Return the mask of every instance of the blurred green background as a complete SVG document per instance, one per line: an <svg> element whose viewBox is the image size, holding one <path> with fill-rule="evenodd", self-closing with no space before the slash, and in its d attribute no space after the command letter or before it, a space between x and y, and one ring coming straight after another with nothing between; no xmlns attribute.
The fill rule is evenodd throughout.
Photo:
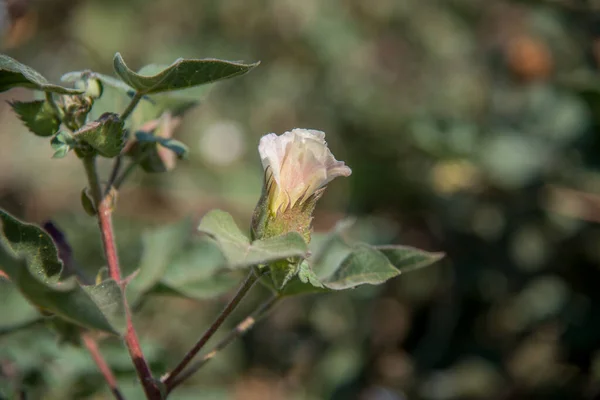
<svg viewBox="0 0 600 400"><path fill-rule="evenodd" d="M190 146L191 156L170 173L149 175L138 171L120 194L115 218L123 266L131 273L142 253L140 233L189 216L196 219L215 206L233 213L246 227L261 190L262 172L256 146L261 135L299 127L324 130L333 153L353 168L353 176L332 183L317 208L315 230L327 230L347 214L358 217L357 235L371 243L400 243L448 253L445 261L391 281L381 287L364 287L345 293L288 299L243 339L216 358L187 385L173 393L172 399L332 399L336 400L455 399L594 399L600 397L600 156L600 77L600 5L592 0L501 1L497 0L120 0L2 0L2 51L33 67L55 82L66 72L85 68L112 75L112 56L119 50L134 70L150 63L168 64L178 57L262 61L251 73L191 94L200 96L200 105L188 113L174 136ZM5 101L31 99L31 92L16 90L0 94L0 206L28 221L42 223L51 218L68 236L79 264L92 273L104 265L95 220L84 213L78 198L86 180L76 156L53 161L49 142L27 133ZM29 328L15 332L0 329L0 399L17 383L27 386L31 399L110 398L88 354L68 344L60 345L45 324L31 320ZM135 322L155 372L165 372L193 344L227 297L202 302L153 295L142 302ZM141 398L126 351L117 340L109 339L101 344L129 399ZM228 323L230 327L247 314L265 293L258 288ZM128 99L114 97L114 110L122 110ZM6 302L0 312L11 312Z"/></svg>

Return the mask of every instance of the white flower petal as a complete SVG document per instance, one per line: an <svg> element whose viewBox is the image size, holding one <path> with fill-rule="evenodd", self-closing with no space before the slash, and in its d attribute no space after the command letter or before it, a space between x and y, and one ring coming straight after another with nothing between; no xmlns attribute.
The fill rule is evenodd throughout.
<svg viewBox="0 0 600 400"><path fill-rule="evenodd" d="M332 180L339 176L347 176L351 175L351 169L342 161L337 161L328 148L325 139L325 132L297 128L278 136L272 133L262 137L259 144L259 151L264 169L270 168L274 180L277 187L273 192L270 202L271 211L276 213L282 208L293 207L299 200L307 198L326 185Z"/></svg>

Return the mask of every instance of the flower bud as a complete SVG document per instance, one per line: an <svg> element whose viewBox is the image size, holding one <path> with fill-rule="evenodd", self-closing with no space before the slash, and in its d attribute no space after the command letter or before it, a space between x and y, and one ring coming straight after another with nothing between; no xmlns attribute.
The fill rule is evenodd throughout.
<svg viewBox="0 0 600 400"><path fill-rule="evenodd" d="M252 232L254 239L271 237L295 231L303 235L306 241L310 241L312 215L317 201L323 193L326 185L338 176L349 176L352 170L342 161L337 161L328 148L323 131L295 129L278 136L273 133L263 136L260 141L259 150L265 174L263 192L253 215Z"/></svg>

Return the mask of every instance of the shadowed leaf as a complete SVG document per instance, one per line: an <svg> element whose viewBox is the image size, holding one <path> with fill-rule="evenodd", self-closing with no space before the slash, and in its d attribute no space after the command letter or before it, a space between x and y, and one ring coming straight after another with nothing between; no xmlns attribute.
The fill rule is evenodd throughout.
<svg viewBox="0 0 600 400"><path fill-rule="evenodd" d="M118 156L125 144L126 137L123 127L124 124L117 114L111 113L104 113L98 120L87 124L75 133L75 139L85 142L97 151L101 155L105 157L110 158Z"/></svg>
<svg viewBox="0 0 600 400"><path fill-rule="evenodd" d="M62 262L58 257L58 252L49 234L36 225L30 224L20 221L4 211L0 209L0 243L4 244L7 250L11 251L16 259L26 259L32 273L42 282L51 283L55 283L59 280L63 266Z"/></svg>
<svg viewBox="0 0 600 400"><path fill-rule="evenodd" d="M15 112L31 132L38 136L46 137L51 136L57 132L60 125L60 121L55 115L54 111L50 105L45 101L37 100L38 101L26 102L13 101L9 103Z"/></svg>
<svg viewBox="0 0 600 400"><path fill-rule="evenodd" d="M40 73L6 55L0 54L0 93L16 87L22 87L61 94L79 94L83 91L67 88L49 83Z"/></svg>
<svg viewBox="0 0 600 400"><path fill-rule="evenodd" d="M52 313L68 321L87 328L100 330L120 335L125 330L125 311L120 287L114 280L107 280L94 286L81 286L74 278L61 282L57 282L62 265L57 256L56 248L46 232L39 227L21 222L0 209L0 217L2 222L0 240L0 264L12 282L30 302L42 310Z"/></svg>
<svg viewBox="0 0 600 400"><path fill-rule="evenodd" d="M0 313L0 334L17 329L41 318L39 311L29 303L12 282L0 278L0 303L2 306L2 313Z"/></svg>
<svg viewBox="0 0 600 400"><path fill-rule="evenodd" d="M156 229L147 231L143 233L142 238L143 252L139 267L139 271L127 287L127 294L130 301L135 302L140 295L149 290L160 281L175 256L180 253L192 231L192 223L187 219L179 223L167 225Z"/></svg>

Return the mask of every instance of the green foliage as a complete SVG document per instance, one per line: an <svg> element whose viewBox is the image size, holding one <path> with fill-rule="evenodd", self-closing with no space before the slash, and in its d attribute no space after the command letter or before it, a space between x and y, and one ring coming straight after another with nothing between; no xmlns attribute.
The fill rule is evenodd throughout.
<svg viewBox="0 0 600 400"><path fill-rule="evenodd" d="M99 73L88 70L82 71L75 71L64 74L61 78L61 81L66 82L70 82L74 83L82 80L89 79L96 79L105 84L115 88L120 89L128 93L133 93L134 89L122 81L113 77Z"/></svg>
<svg viewBox="0 0 600 400"><path fill-rule="evenodd" d="M54 135L57 132L60 125L60 121L57 117L51 105L47 101L37 100L36 101L26 102L13 101L9 103L15 112L23 122L28 129L37 136L46 137Z"/></svg>
<svg viewBox="0 0 600 400"><path fill-rule="evenodd" d="M97 151L101 155L108 158L115 157L119 155L125 144L126 138L125 132L123 128L124 124L117 114L111 113L106 113L97 120L87 124L75 133L75 139L87 144Z"/></svg>
<svg viewBox="0 0 600 400"><path fill-rule="evenodd" d="M290 295L348 289L365 284L377 285L397 276L401 273L429 265L441 259L443 255L439 253L432 253L405 246L384 246L380 249L363 243L350 245L343 238L341 233L348 228L349 223L342 222L318 245L314 255L308 256L303 240L300 235L294 232L284 235L252 242L241 232L229 214L219 210L212 210L202 219L198 229L214 238L221 248L229 266L241 268L256 265L270 265L274 289L285 295Z"/></svg>
<svg viewBox="0 0 600 400"><path fill-rule="evenodd" d="M135 133L136 141L129 153L145 172L152 173L158 173L165 172L173 168L174 160L164 151L172 152L176 155L178 159L185 159L188 155L188 147L183 143L177 140L160 136L160 131L156 134L152 134L145 132L139 131Z"/></svg>
<svg viewBox="0 0 600 400"><path fill-rule="evenodd" d="M37 278L46 283L55 283L59 280L63 265L61 260L59 259L57 250L49 234L36 225L25 223L11 216L11 215L0 209L0 214L1 232L0 241L13 255L17 259L26 259L30 270Z"/></svg>
<svg viewBox="0 0 600 400"><path fill-rule="evenodd" d="M83 91L68 88L52 84L38 72L6 55L0 54L0 93L16 87L22 87L61 94L78 94Z"/></svg>
<svg viewBox="0 0 600 400"><path fill-rule="evenodd" d="M208 86L202 86L204 87L179 90L175 92L166 92L150 95L144 95L134 114L141 115L144 121L155 118L167 110L171 112L173 116L181 115L192 107L198 104L199 98L204 95L207 90ZM76 83L87 80L97 80L112 90L107 95L103 89L103 96L111 98L104 103L113 102L115 97L124 97L125 94L129 99L135 94L135 90L121 80L110 76L87 70L83 71L76 71L65 74L61 79L66 82L71 82ZM150 66L146 66L139 71L140 74L146 74ZM98 116L103 112L109 111L113 111L113 107L102 110ZM161 69L155 72L160 72Z"/></svg>
<svg viewBox="0 0 600 400"><path fill-rule="evenodd" d="M364 284L380 284L400 274L400 273L381 252L366 244L360 244L355 246L349 256L345 258L332 275L323 282L323 285L330 289L337 290L349 289Z"/></svg>
<svg viewBox="0 0 600 400"><path fill-rule="evenodd" d="M246 64L213 59L194 60L190 59L179 59L159 73L147 76L141 75L128 68L121 55L117 53L114 58L114 68L116 72L124 82L133 88L139 93L144 94L150 94L183 89L205 84L241 75L246 73L256 67L260 63Z"/></svg>
<svg viewBox="0 0 600 400"><path fill-rule="evenodd" d="M193 238L171 262L161 279L161 289L167 289L177 294L187 297L202 300L213 298L228 292L238 285L240 280L237 274L232 274L227 267L227 261L220 249L213 240L206 237Z"/></svg>
<svg viewBox="0 0 600 400"><path fill-rule="evenodd" d="M81 192L80 197L81 203L84 210L89 216L95 216L97 212L96 211L93 198L88 188L84 188Z"/></svg>
<svg viewBox="0 0 600 400"><path fill-rule="evenodd" d="M173 259L181 250L190 233L192 226L190 221L186 220L179 223L170 225L147 231L142 236L143 254L136 274L134 278L127 287L127 295L130 300L135 301L140 295L149 290L158 283Z"/></svg>
<svg viewBox="0 0 600 400"><path fill-rule="evenodd" d="M231 215L219 210L210 211L201 220L197 230L205 235L191 235L192 226L189 220L146 231L142 236L143 253L137 270L123 282L104 279L105 269L95 270L97 284L86 286L78 282L75 276L88 277L74 267L71 257L62 256L72 276L61 281L62 262L52 238L39 227L22 222L1 211L0 263L10 280L0 280L0 300L9 309L0 318L0 332L7 332L39 320L42 313L50 317L46 321L65 343L78 344L82 327L122 335L126 327L125 301L121 285L127 284L127 296L134 308L149 294L165 294L203 300L224 294L239 284L241 270L256 268L271 276L262 280L280 295L289 296L298 294L339 291L366 284L379 285L403 272L429 265L443 256L403 246L374 247L363 243L350 243L343 237L348 224L342 223L322 240L317 240L308 246L313 207L320 192L304 210L303 235L295 231L280 235L277 228L263 239L252 240L238 228ZM169 66L148 65L136 73L127 66L118 52L114 59L114 69L121 80L90 71L76 71L64 75L61 80L74 83L76 90L50 84L38 73L7 57L0 58L0 92L19 86L57 93L57 110L48 101L12 102L12 107L27 127L36 135L46 137L53 136L51 142L55 158L62 158L72 149L81 157L100 156L111 158L124 154L129 130L137 131L125 154L132 158L131 167L139 166L147 172L163 172L173 167L175 158L187 158L189 150L186 145L172 138L173 131L180 121L178 117L198 101L170 93L245 74L260 64L245 64L214 59L194 60L179 59ZM106 93L105 86L124 99L128 95L129 105L121 116L113 112L115 106L103 112L102 96ZM88 191L80 193L84 209L91 215L97 214ZM292 216L288 214L276 221L286 225ZM111 176L119 181L126 173L120 176L116 167ZM61 124L68 130L56 133ZM129 116L127 131L124 123Z"/></svg>
<svg viewBox="0 0 600 400"><path fill-rule="evenodd" d="M190 219L178 223L161 227L147 231L142 235L143 252L139 267L127 288L127 298L134 303L140 299L143 294L148 293L163 294L186 297L196 299L208 299L222 294L230 290L239 283L239 278L231 274L226 260L217 244L210 238L189 237L193 231Z"/></svg>
<svg viewBox="0 0 600 400"><path fill-rule="evenodd" d="M221 248L230 268L236 269L266 264L277 261L295 257L306 257L308 249L305 242L301 235L295 232L291 232L283 235L251 242L238 228L230 214L220 210L213 210L206 214L201 220L198 230L209 235L214 238Z"/></svg>
<svg viewBox="0 0 600 400"><path fill-rule="evenodd" d="M387 245L383 246L374 246L378 251L384 254L392 265L399 270L399 273L405 273L428 266L440 260L444 257L444 253L438 252L429 252L409 246L391 245Z"/></svg>
<svg viewBox="0 0 600 400"><path fill-rule="evenodd" d="M352 221L342 221L331 232L310 247L314 254L301 264L296 278L292 279L283 289L282 294L288 296L300 294L315 293L348 289L365 284L377 285L406 272L429 266L443 258L443 253L430 252L407 246L373 246L363 243L350 244L343 236L351 225Z"/></svg>
<svg viewBox="0 0 600 400"><path fill-rule="evenodd" d="M66 156L70 150L72 150L76 144L73 135L67 131L60 131L53 137L50 143L52 148L56 152L53 154L53 158L62 158Z"/></svg>
<svg viewBox="0 0 600 400"><path fill-rule="evenodd" d="M0 264L12 282L30 302L42 310L56 315L75 324L88 328L119 334L125 330L125 313L121 289L115 281L107 280L93 286L80 286L74 278L59 282L58 280L63 263L58 259L56 248L47 233L37 226L21 222L0 209L0 218L2 222L2 234L0 238Z"/></svg>
<svg viewBox="0 0 600 400"><path fill-rule="evenodd" d="M309 284L317 288L324 288L324 286L310 266L310 264L306 260L302 260L304 261L299 265L298 275L297 273L298 278L301 282L305 284Z"/></svg>
<svg viewBox="0 0 600 400"><path fill-rule="evenodd" d="M187 157L189 150L187 146L181 142L177 140L169 138L165 138L158 136L153 135L148 133L139 131L135 135L137 141L141 143L155 143L161 146L170 150L176 154L179 159L183 159Z"/></svg>
<svg viewBox="0 0 600 400"><path fill-rule="evenodd" d="M22 327L41 318L40 312L26 300L14 284L7 280L0 278L0 304L2 304L2 313L0 313L0 334L8 332Z"/></svg>

